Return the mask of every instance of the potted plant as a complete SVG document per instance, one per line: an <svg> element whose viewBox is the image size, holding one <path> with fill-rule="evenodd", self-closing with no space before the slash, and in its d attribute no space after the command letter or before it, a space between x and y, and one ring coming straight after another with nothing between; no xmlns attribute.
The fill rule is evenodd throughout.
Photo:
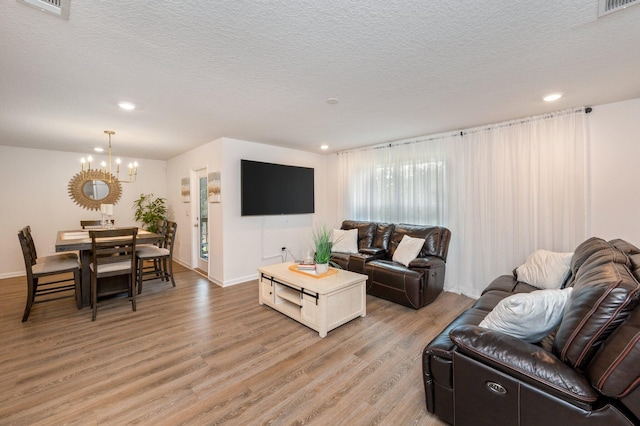
<svg viewBox="0 0 640 426"><path fill-rule="evenodd" d="M160 230L158 226L159 221L167 221L167 208L165 204L166 199L162 198L156 198L151 194L141 194L139 198L135 201L133 206L135 209L134 216L134 220L138 222L142 222L142 228L154 233L158 233Z"/></svg>
<svg viewBox="0 0 640 426"><path fill-rule="evenodd" d="M316 271L318 274L325 273L328 271L332 248L333 245L331 237L331 231L324 224L316 227L313 233L313 240L315 248L315 252L314 259L316 263Z"/></svg>

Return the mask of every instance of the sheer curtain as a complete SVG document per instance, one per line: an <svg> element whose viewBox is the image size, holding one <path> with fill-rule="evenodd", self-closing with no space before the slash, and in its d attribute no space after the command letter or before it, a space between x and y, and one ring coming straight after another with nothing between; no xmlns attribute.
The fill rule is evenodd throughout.
<svg viewBox="0 0 640 426"><path fill-rule="evenodd" d="M446 172L445 147L442 138L415 143L392 144L340 154L339 161L340 167L341 197L347 217L359 220L367 220L381 222L428 224L441 224L445 218L446 203L445 194L446 187L445 176Z"/></svg>
<svg viewBox="0 0 640 426"><path fill-rule="evenodd" d="M523 262L532 251L539 248L556 251L570 251L587 236L588 150L585 111L581 109L548 114L469 130L453 135L436 136L341 153L338 160L343 217L352 219L446 226L451 230L452 236L447 263L445 289L477 297L485 286L498 275L508 273Z"/></svg>

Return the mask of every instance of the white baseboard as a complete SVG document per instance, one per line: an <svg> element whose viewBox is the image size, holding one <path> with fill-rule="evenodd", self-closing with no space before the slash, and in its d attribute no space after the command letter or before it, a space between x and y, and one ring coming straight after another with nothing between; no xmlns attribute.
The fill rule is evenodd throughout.
<svg viewBox="0 0 640 426"><path fill-rule="evenodd" d="M20 271L22 272L13 272L0 274L0 279L11 278L23 276L26 276L26 272L24 271Z"/></svg>
<svg viewBox="0 0 640 426"><path fill-rule="evenodd" d="M231 280L225 281L221 286L226 287L238 284L244 283L249 281L253 281L258 279L258 274L256 273L257 274L252 274L247 276L241 277Z"/></svg>

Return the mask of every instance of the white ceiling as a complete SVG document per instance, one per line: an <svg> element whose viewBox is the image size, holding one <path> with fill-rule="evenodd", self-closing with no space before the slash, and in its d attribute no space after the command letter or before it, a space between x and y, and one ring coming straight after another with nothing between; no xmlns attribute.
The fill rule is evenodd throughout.
<svg viewBox="0 0 640 426"><path fill-rule="evenodd" d="M106 145L105 129L115 130L114 153L128 157L167 159L222 136L318 152L319 144L330 144L330 152L512 119L570 107L594 105L640 97L640 7L632 7L597 19L597 0L511 1L339 0L167 0L118 2L98 0L71 0L70 20L63 20L12 0L0 2L0 144L87 153L96 145ZM562 100L551 104L541 101L542 95L556 91L565 92ZM115 105L123 99L139 105L134 112L125 112ZM339 98L338 105L327 105L327 98Z"/></svg>

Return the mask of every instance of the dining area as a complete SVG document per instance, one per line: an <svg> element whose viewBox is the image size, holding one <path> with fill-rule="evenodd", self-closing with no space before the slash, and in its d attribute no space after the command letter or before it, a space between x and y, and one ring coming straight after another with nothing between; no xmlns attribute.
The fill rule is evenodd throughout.
<svg viewBox="0 0 640 426"><path fill-rule="evenodd" d="M117 227L113 221L108 222L102 221L82 221L77 229L56 231L55 254L39 257L30 226L25 226L17 232L25 264L27 295L22 321L27 321L34 306L40 303L66 298L72 299L78 309L90 307L92 312L92 321L96 320L99 304L108 302L119 303L123 300L129 300L133 312L137 311L136 296L142 294L143 282L157 280L169 282L175 287L173 272L173 249L177 224L168 220L159 222L153 231L137 227Z"/></svg>

